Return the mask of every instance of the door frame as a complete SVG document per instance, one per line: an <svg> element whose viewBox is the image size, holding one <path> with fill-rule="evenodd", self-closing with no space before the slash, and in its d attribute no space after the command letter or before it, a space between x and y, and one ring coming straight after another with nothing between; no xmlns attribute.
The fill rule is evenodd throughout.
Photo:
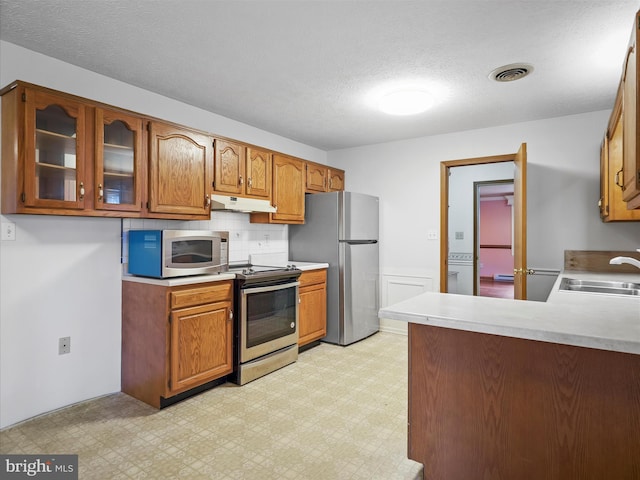
<svg viewBox="0 0 640 480"><path fill-rule="evenodd" d="M513 162L515 167L514 178L514 297L518 299L526 299L526 274L515 274L518 269L522 272L526 271L526 143L523 143L517 153L484 157L480 157L446 161L441 162L440 173L440 293L448 293L448 264L449 242L448 234L449 226L449 184L450 168L460 166L477 165L506 162Z"/></svg>

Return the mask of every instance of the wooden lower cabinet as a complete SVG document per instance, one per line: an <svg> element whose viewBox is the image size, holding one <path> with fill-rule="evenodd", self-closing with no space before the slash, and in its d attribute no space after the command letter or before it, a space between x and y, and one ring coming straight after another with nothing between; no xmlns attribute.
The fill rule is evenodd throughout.
<svg viewBox="0 0 640 480"><path fill-rule="evenodd" d="M581 479L640 479L640 355L623 353L449 329L410 323L409 328L409 394L408 457L424 465L423 479L433 480L504 479L535 479L558 480Z"/></svg>
<svg viewBox="0 0 640 480"><path fill-rule="evenodd" d="M299 338L298 345L303 346L318 340L326 336L326 268L317 270L303 271L300 277L299 298L300 296L299 311Z"/></svg>
<svg viewBox="0 0 640 480"><path fill-rule="evenodd" d="M157 408L169 403L171 398L226 376L233 371L233 322L232 315L233 293L233 280L203 284L169 287L123 280L122 293L122 391Z"/></svg>

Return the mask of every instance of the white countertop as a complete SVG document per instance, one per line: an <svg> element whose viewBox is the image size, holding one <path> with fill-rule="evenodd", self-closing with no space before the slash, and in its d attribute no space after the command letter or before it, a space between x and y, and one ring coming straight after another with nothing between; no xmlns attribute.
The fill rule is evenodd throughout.
<svg viewBox="0 0 640 480"><path fill-rule="evenodd" d="M155 285L171 287L176 286L188 285L200 283L212 282L235 279L235 273L225 273L197 275L161 279L146 277L131 275L123 275L121 280L125 281L150 284Z"/></svg>
<svg viewBox="0 0 640 480"><path fill-rule="evenodd" d="M122 280L125 281L136 282L169 287L176 286L189 285L193 284L235 279L235 274L226 272L224 273L205 275L198 275L160 279L130 275L123 275ZM302 271L320 269L324 269L329 267L328 263L290 261L281 266L292 264Z"/></svg>
<svg viewBox="0 0 640 480"><path fill-rule="evenodd" d="M640 284L640 274L617 274L564 271L559 276L546 302L526 301L463 295L428 292L379 310L379 317L427 325L534 340L636 354L640 354L640 297L618 295L614 296L592 293L558 291L561 278L565 276L578 279L599 279L627 281Z"/></svg>
<svg viewBox="0 0 640 480"><path fill-rule="evenodd" d="M290 261L289 263L296 266L298 268L303 271L321 269L325 269L329 267L329 263L308 262Z"/></svg>

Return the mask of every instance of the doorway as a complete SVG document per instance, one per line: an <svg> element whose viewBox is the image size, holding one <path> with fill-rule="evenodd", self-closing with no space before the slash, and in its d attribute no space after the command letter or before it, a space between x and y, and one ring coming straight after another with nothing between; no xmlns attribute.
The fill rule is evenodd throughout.
<svg viewBox="0 0 640 480"><path fill-rule="evenodd" d="M493 164L494 163L513 162L513 170L514 196L513 202L514 218L513 222L514 228L513 248L514 252L514 299L526 299L526 276L529 271L526 266L526 144L523 143L517 153L512 154L447 161L441 162L441 176L440 189L441 193L440 252L440 290L443 294L448 292L450 243L449 226L449 206L450 202L449 187L449 179L452 168L460 166Z"/></svg>
<svg viewBox="0 0 640 480"><path fill-rule="evenodd" d="M514 284L513 213L514 184L512 179L474 182L474 231L473 294L479 296L514 299Z"/></svg>

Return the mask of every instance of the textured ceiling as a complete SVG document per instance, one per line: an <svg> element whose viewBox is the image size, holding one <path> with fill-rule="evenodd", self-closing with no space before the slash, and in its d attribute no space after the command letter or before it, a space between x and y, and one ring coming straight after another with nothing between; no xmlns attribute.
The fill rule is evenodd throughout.
<svg viewBox="0 0 640 480"><path fill-rule="evenodd" d="M328 150L612 108L634 15L639 6L638 0L506 0L344 1L138 0L0 0L0 39L327 151ZM439 96L433 109L414 117L394 117L377 112L370 104L371 92L404 80L426 84ZM517 82L497 83L487 78L495 67L518 62L534 64L534 73Z"/></svg>

